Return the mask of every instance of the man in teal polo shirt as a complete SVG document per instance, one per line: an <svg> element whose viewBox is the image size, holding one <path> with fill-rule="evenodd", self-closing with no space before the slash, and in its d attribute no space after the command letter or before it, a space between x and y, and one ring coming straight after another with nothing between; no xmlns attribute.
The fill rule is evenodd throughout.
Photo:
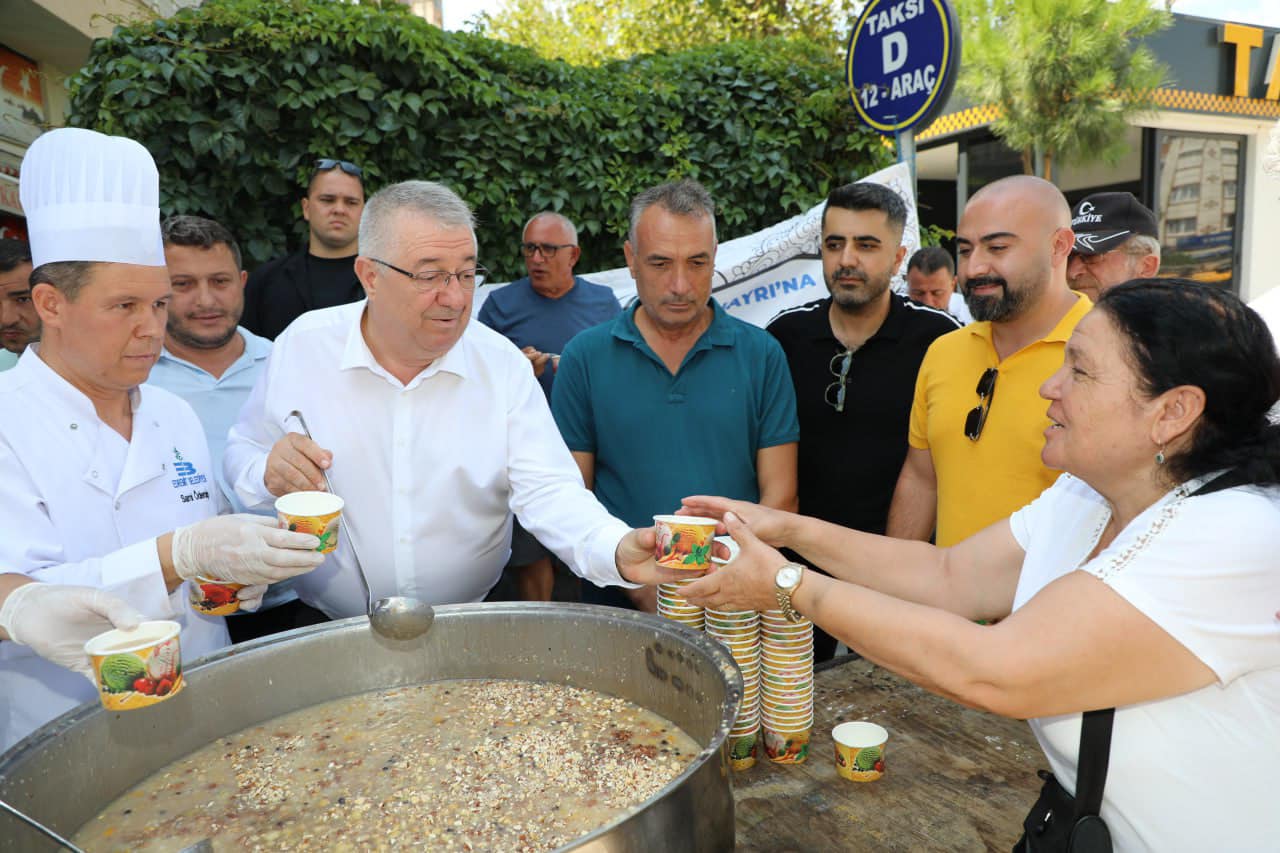
<svg viewBox="0 0 1280 853"><path fill-rule="evenodd" d="M798 425L793 388L783 350L766 331L729 316L711 297L716 245L714 202L701 184L687 180L647 189L632 202L630 233L623 250L637 290L638 301L612 322L581 332L564 349L552 396L552 412L587 484L610 512L632 526L650 526L654 514L673 512L689 494L722 494L792 511L796 509ZM654 611L653 588L621 592L583 584L583 601Z"/></svg>

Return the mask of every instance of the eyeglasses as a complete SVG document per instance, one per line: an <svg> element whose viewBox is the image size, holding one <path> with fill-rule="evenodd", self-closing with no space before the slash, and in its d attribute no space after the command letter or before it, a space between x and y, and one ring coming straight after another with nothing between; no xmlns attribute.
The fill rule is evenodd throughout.
<svg viewBox="0 0 1280 853"><path fill-rule="evenodd" d="M329 158L323 158L315 161L314 168L318 171L328 171L339 167L344 173L360 178L363 174L363 170L358 166L348 161Z"/></svg>
<svg viewBox="0 0 1280 853"><path fill-rule="evenodd" d="M447 287L450 280L456 278L460 287L467 292L474 289L478 279L487 275L488 270L480 266L455 272L450 272L443 270L425 270L415 274L379 259L370 257L369 260L388 268L409 278L418 292L432 292Z"/></svg>
<svg viewBox="0 0 1280 853"><path fill-rule="evenodd" d="M831 374L837 378L835 382L828 385L824 393L825 401L834 408L836 412L843 412L846 397L847 379L854 350L850 349L836 354L832 359L829 367Z"/></svg>
<svg viewBox="0 0 1280 853"><path fill-rule="evenodd" d="M544 257L549 260L554 257L559 249L566 248L575 248L576 244L558 244L525 242L520 244L520 250L525 258L532 258L536 253L540 251Z"/></svg>
<svg viewBox="0 0 1280 853"><path fill-rule="evenodd" d="M980 438L993 400L996 381L998 374L998 369L993 367L984 371L977 384L976 391L979 398L979 404L969 412L966 418L964 430L967 437L974 442Z"/></svg>

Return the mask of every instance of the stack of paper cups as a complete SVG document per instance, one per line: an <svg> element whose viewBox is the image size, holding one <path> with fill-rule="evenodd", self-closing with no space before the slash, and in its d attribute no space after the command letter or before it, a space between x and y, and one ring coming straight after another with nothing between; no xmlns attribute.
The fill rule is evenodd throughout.
<svg viewBox="0 0 1280 853"><path fill-rule="evenodd" d="M761 617L761 712L765 752L771 760L781 763L800 763L806 759L813 720L813 627L811 621L791 622L779 610L764 612Z"/></svg>
<svg viewBox="0 0 1280 853"><path fill-rule="evenodd" d="M722 611L707 609L705 615L705 631L725 645L733 656L742 674L744 685L744 694L737 719L729 734L731 767L736 770L744 770L754 765L757 753L757 743L760 725L760 617L756 611Z"/></svg>
<svg viewBox="0 0 1280 853"><path fill-rule="evenodd" d="M681 588L693 582L696 578L659 584L657 599L658 614L698 631L702 631L704 626L704 608L690 604L681 593Z"/></svg>

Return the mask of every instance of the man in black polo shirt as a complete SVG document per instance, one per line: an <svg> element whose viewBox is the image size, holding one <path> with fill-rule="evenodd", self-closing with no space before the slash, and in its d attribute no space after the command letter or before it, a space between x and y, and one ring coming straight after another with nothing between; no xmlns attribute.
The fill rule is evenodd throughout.
<svg viewBox="0 0 1280 853"><path fill-rule="evenodd" d="M907 214L904 203L894 191L875 183L854 183L832 190L823 213L821 252L829 297L782 312L767 325L786 353L796 394L800 431L798 471L799 512L857 530L883 534L897 479L906 454L909 420L918 368L932 340L959 327L958 321L944 311L914 303L888 289L907 249L900 244ZM815 660L827 660L834 654L836 639L815 628Z"/></svg>
<svg viewBox="0 0 1280 853"><path fill-rule="evenodd" d="M245 305L240 324L257 335L273 340L298 316L307 311L354 302L364 298L364 290L353 270L358 246L358 229L365 201L362 170L354 164L341 160L326 158L316 161L309 180L307 194L301 201L301 210L309 230L308 245L293 253L264 263L250 274L245 290Z"/></svg>

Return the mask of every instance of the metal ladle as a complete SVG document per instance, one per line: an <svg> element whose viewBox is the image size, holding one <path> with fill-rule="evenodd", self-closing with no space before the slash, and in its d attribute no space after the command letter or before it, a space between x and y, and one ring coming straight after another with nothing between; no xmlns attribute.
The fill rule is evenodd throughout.
<svg viewBox="0 0 1280 853"><path fill-rule="evenodd" d="M88 853L86 851L67 840L46 826L0 798L0 810L5 811L35 829L63 847L75 853ZM178 853L212 853L213 848L210 839L206 838L184 848Z"/></svg>
<svg viewBox="0 0 1280 853"><path fill-rule="evenodd" d="M423 635L432 625L434 618L434 610L429 604L413 597L399 596L385 597L371 603L371 590L354 544L349 525L346 530L346 537L359 575L365 591L370 623L374 631L384 637L395 640L411 640ZM289 416L295 418L301 426L306 437L315 442L300 410L292 410ZM326 488L330 494L336 495L326 469L321 469Z"/></svg>
<svg viewBox="0 0 1280 853"><path fill-rule="evenodd" d="M43 824L1 799L0 800L0 808L32 827L63 847L76 853L86 853L83 849L73 844Z"/></svg>

